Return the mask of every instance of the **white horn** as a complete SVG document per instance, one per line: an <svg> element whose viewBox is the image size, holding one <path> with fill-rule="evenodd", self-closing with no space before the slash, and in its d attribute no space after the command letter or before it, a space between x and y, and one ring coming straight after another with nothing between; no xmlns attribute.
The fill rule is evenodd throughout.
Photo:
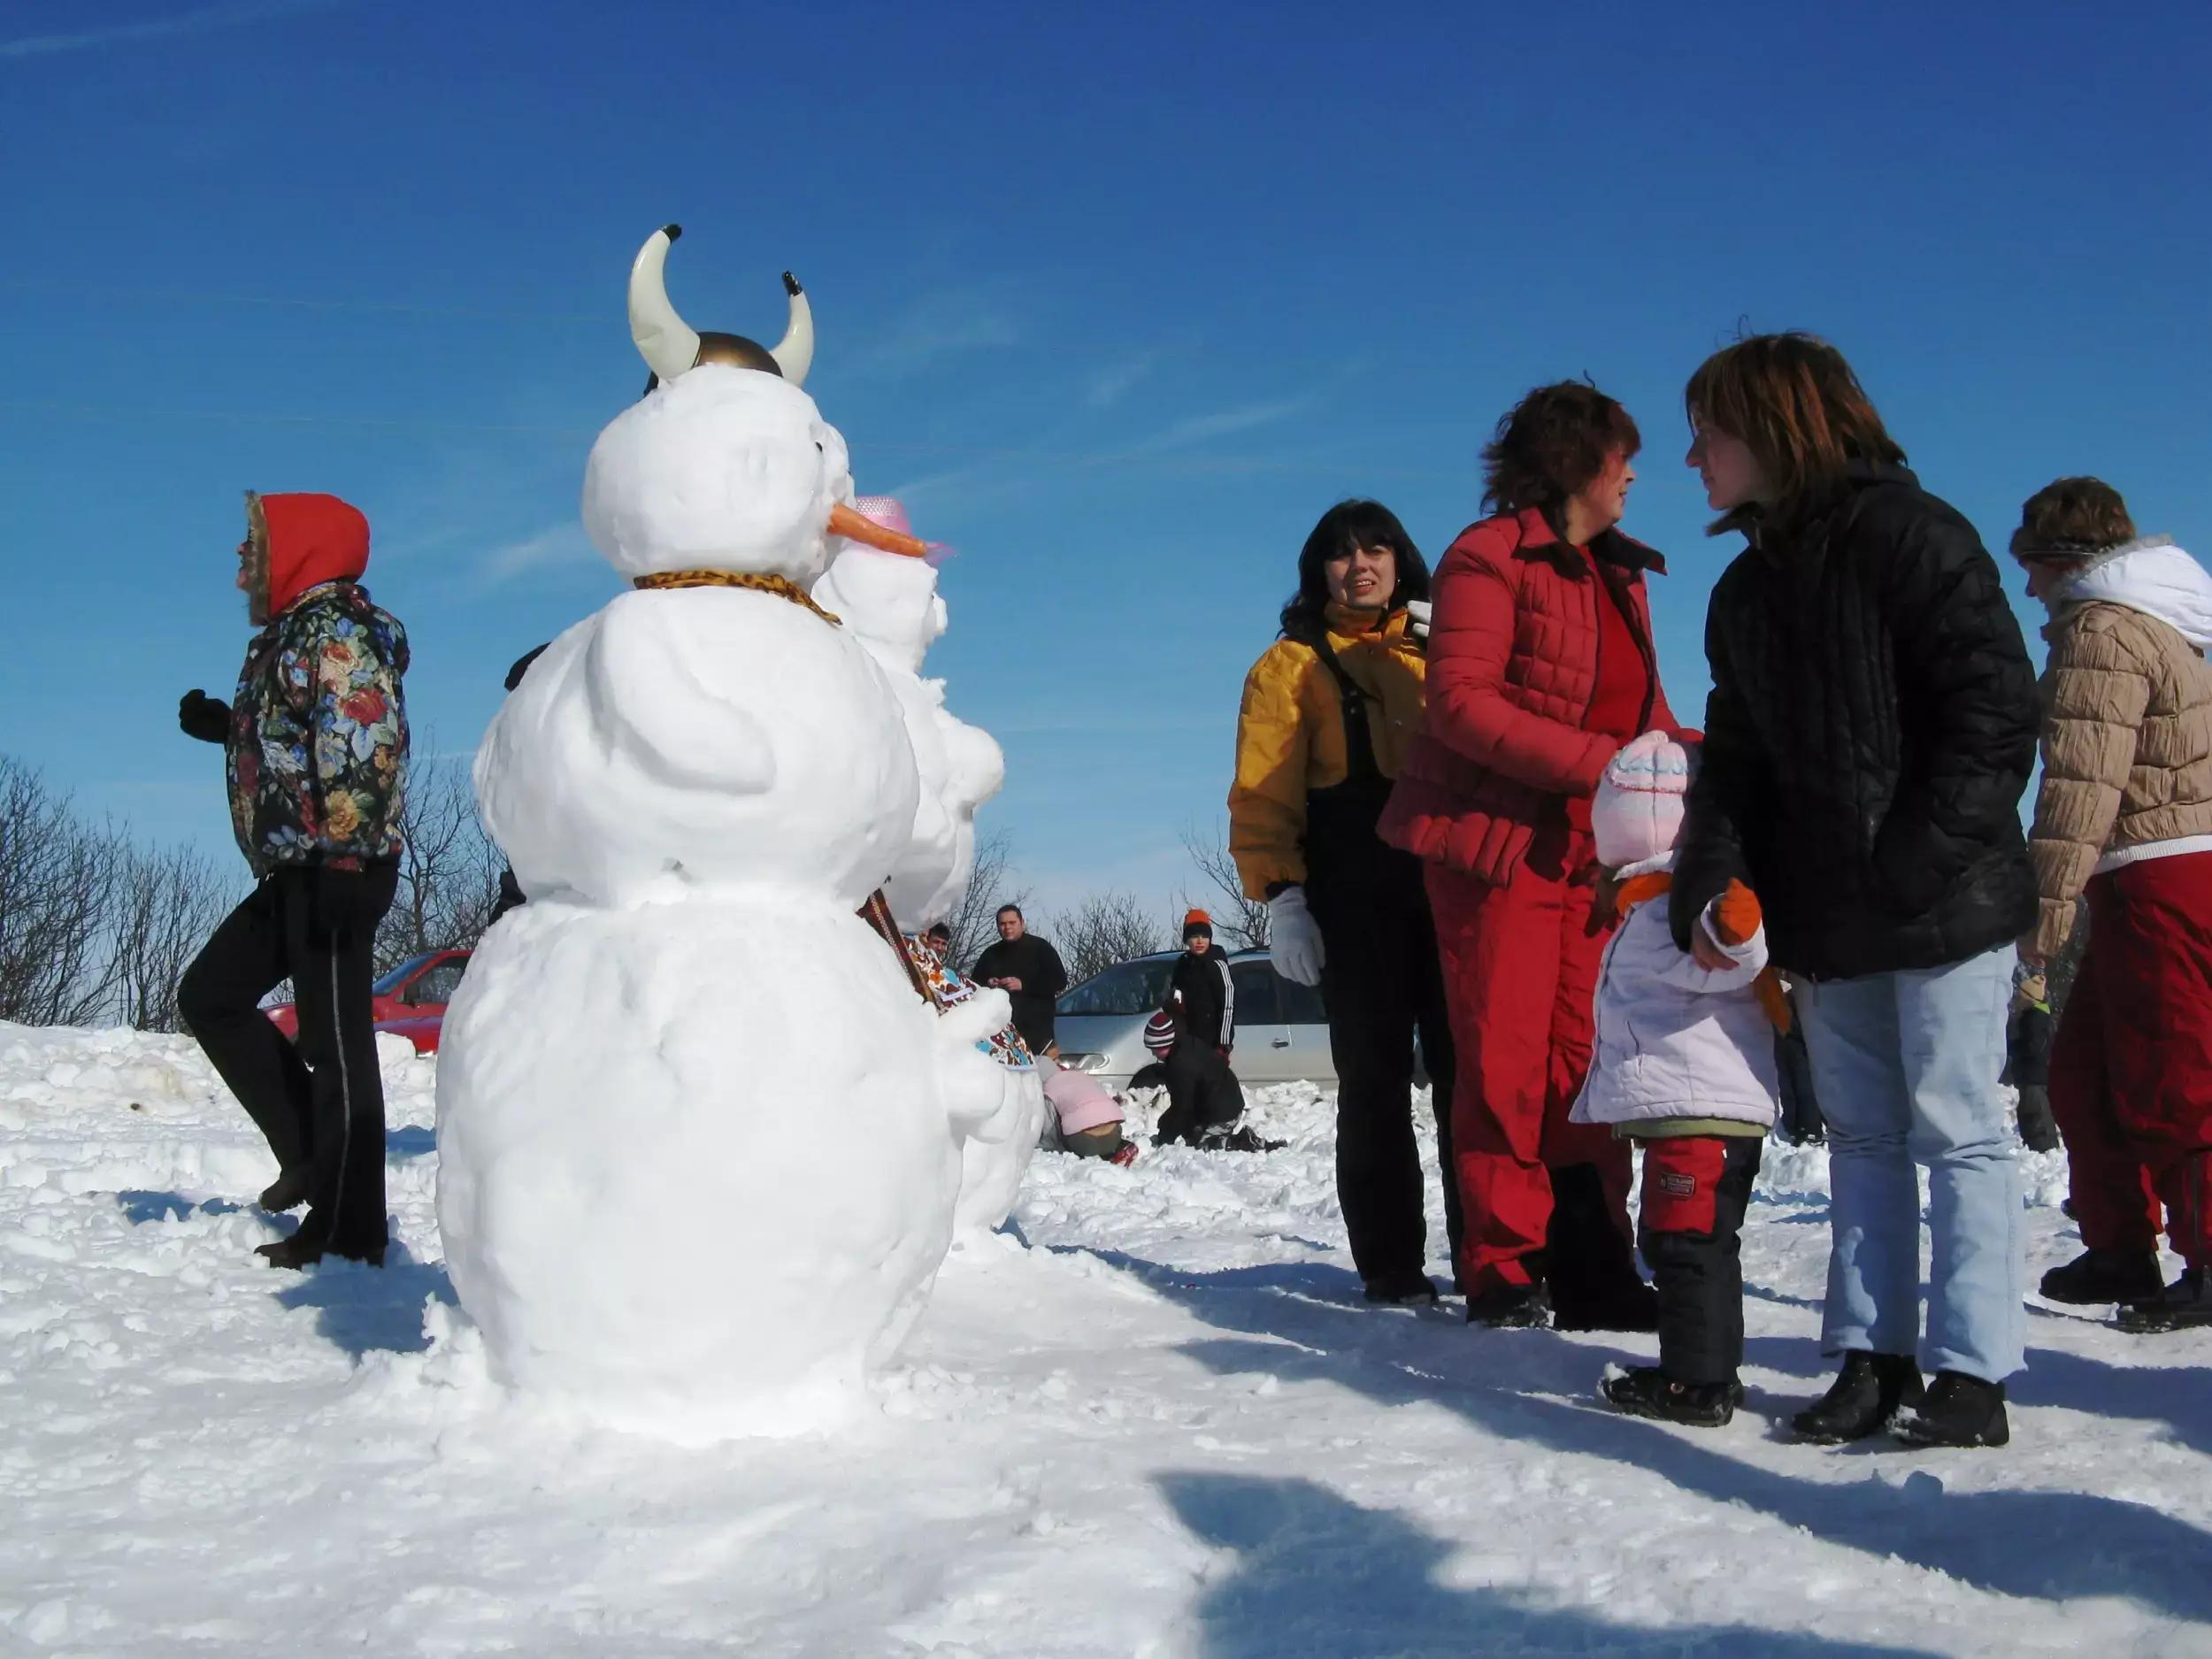
<svg viewBox="0 0 2212 1659"><path fill-rule="evenodd" d="M789 298L788 321L785 335L770 351L785 379L795 387L803 387L814 355L815 337L810 302L795 278L787 271L782 276Z"/></svg>
<svg viewBox="0 0 2212 1659"><path fill-rule="evenodd" d="M628 288L629 321L635 344L650 368L663 383L673 380L695 365L701 349L701 337L685 323L671 303L665 288L664 265L672 242L681 234L681 227L672 224L655 232L646 242L634 259Z"/></svg>

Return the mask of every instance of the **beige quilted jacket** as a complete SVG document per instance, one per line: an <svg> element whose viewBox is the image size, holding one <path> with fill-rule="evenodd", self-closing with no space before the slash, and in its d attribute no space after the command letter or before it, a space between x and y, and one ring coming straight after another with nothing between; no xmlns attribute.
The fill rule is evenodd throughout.
<svg viewBox="0 0 2212 1659"><path fill-rule="evenodd" d="M2101 859L2109 853L2192 837L2212 837L2212 672L2202 647L2212 641L2212 580L2181 549L2157 541L2132 543L2094 561L2051 598L2050 657L2044 678L2043 775L2030 843L2042 901L2034 949L2047 958L2058 955L2073 926L2076 902Z"/></svg>

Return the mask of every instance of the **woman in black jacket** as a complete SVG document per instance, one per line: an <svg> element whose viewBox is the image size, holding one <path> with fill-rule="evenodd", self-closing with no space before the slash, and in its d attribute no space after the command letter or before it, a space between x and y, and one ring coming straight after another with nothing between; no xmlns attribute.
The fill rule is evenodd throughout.
<svg viewBox="0 0 2212 1659"><path fill-rule="evenodd" d="M1898 1431L1917 1443L2001 1445L2007 1437L2003 1380L2023 1363L2021 1205L2001 1075L2016 941L2036 920L2037 900L2017 808L2035 757L2036 679L1994 564L1963 517L1921 488L1841 354L1807 334L1746 337L1707 361L1686 388L1691 452L1721 523L1749 541L1714 588L1706 630L1714 691L1671 908L1677 939L1686 950L1705 946L1700 916L1735 877L1760 895L1775 961L1801 984L1799 1000L1831 1144L1832 1252L1823 1348L1842 1357L1841 1375L1824 1399L1794 1420L1807 1439L1833 1442L1868 1435L1908 1407ZM1925 1351L1935 1378L1924 1394L1915 1352L1920 1329L1916 1163L1930 1169L1932 1256Z"/></svg>

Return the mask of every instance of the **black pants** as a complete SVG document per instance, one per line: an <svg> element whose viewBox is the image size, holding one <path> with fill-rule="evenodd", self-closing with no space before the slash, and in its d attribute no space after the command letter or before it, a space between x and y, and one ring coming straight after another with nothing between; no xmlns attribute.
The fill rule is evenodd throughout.
<svg viewBox="0 0 2212 1659"><path fill-rule="evenodd" d="M1761 1159L1763 1135L1662 1137L1645 1140L1642 1194L1638 1244L1652 1270L1659 1302L1660 1366L1668 1379L1689 1385L1735 1381L1745 1343L1740 1233Z"/></svg>
<svg viewBox="0 0 2212 1659"><path fill-rule="evenodd" d="M265 879L214 932L179 985L179 1011L212 1064L261 1130L281 1166L311 1165L313 1179L301 1236L326 1251L363 1258L380 1253L387 1242L384 1105L371 1014L373 933L396 888L396 866L371 868L357 910L326 944L308 938L309 870L284 870ZM293 984L299 1025L296 1046L284 1038L259 1009L261 999L288 977Z"/></svg>
<svg viewBox="0 0 2212 1659"><path fill-rule="evenodd" d="M1433 930L1417 876L1388 893L1385 902L1332 904L1325 884L1310 884L1324 941L1323 986L1338 1084L1335 1177L1355 1267L1364 1281L1386 1280L1422 1272L1425 1257L1425 1187L1413 1124L1412 1095L1416 1033L1431 1086L1442 1169L1446 1229L1454 1264L1460 1260L1462 1217L1450 1129L1455 1058Z"/></svg>

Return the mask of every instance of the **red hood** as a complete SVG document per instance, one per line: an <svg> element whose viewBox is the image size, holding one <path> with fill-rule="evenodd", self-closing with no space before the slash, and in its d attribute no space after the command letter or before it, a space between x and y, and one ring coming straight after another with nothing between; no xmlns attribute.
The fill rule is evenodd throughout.
<svg viewBox="0 0 2212 1659"><path fill-rule="evenodd" d="M365 571L371 545L368 520L356 507L331 495L311 493L265 495L258 499L267 526L269 615L280 615L309 588L336 580L357 580Z"/></svg>

